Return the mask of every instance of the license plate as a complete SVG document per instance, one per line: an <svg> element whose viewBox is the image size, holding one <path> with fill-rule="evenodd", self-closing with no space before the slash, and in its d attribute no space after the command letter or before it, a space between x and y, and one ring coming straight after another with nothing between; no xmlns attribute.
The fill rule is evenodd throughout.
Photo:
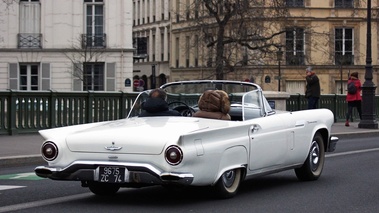
<svg viewBox="0 0 379 213"><path fill-rule="evenodd" d="M121 183L125 182L125 177L126 169L122 167L104 166L100 166L99 169L99 180L100 182L109 183Z"/></svg>

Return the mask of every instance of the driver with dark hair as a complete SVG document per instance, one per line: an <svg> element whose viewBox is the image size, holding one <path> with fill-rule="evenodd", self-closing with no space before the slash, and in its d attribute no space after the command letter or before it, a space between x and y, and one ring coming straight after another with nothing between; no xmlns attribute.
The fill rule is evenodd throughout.
<svg viewBox="0 0 379 213"><path fill-rule="evenodd" d="M139 117L158 116L181 116L181 115L178 111L169 109L169 107L167 101L167 95L165 91L163 89L157 88L158 89L153 89L149 94L149 98L142 105L143 112L139 115Z"/></svg>

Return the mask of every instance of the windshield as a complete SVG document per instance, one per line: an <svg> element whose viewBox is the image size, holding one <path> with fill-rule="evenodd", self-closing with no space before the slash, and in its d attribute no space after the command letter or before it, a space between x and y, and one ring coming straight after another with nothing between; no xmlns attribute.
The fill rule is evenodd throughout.
<svg viewBox="0 0 379 213"><path fill-rule="evenodd" d="M127 118L132 117L140 115L142 111L142 103L146 101L149 96L149 94L151 90L147 90L142 92L137 96L137 97L132 106L131 110L129 112Z"/></svg>
<svg viewBox="0 0 379 213"><path fill-rule="evenodd" d="M272 111L266 100L262 94L262 89L257 85L253 83L247 82L212 80L198 80L194 81L185 81L168 83L159 87L167 93L167 102L170 108L174 110L183 109L183 105L191 107L192 112L199 110L197 105L200 97L206 90L223 90L228 94L231 105L231 111L228 113L232 115L232 120L247 120L259 117L266 116L266 111ZM131 111L128 113L128 117L140 116L143 111L142 108L143 103L148 99L151 90L147 90L140 93L133 104Z"/></svg>
<svg viewBox="0 0 379 213"><path fill-rule="evenodd" d="M167 93L178 94L201 94L207 90L222 90L229 94L238 93L243 93L251 91L260 88L258 85L251 83L247 82L227 81L216 81L218 80L211 81L203 80L201 81L186 81L169 83L161 86Z"/></svg>
<svg viewBox="0 0 379 213"><path fill-rule="evenodd" d="M255 90L244 94L242 100L242 112L243 120L247 120L255 118L260 117L266 116L265 112L272 112L272 110L266 99L264 97L261 90Z"/></svg>

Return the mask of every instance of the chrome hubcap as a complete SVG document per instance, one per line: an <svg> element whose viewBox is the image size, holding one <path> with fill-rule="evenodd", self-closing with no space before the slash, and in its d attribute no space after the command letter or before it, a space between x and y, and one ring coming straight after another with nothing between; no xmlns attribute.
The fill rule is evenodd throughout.
<svg viewBox="0 0 379 213"><path fill-rule="evenodd" d="M236 175L234 170L230 170L230 171L225 172L222 177L224 185L227 187L231 187L233 185Z"/></svg>
<svg viewBox="0 0 379 213"><path fill-rule="evenodd" d="M313 171L317 170L319 162L319 159L320 151L318 143L315 141L313 141L312 144L310 152L310 159L309 159L311 164L310 164L312 168L312 172Z"/></svg>

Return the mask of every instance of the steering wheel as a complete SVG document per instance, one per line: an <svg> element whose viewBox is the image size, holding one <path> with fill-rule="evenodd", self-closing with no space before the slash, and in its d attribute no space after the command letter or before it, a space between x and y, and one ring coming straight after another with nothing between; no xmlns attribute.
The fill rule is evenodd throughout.
<svg viewBox="0 0 379 213"><path fill-rule="evenodd" d="M173 110L175 110L179 112L182 116L187 117L192 117L192 116L196 111L191 107L185 103L180 101L173 101L175 102L170 102L168 105L169 107L174 104L179 104L179 106L174 107Z"/></svg>

